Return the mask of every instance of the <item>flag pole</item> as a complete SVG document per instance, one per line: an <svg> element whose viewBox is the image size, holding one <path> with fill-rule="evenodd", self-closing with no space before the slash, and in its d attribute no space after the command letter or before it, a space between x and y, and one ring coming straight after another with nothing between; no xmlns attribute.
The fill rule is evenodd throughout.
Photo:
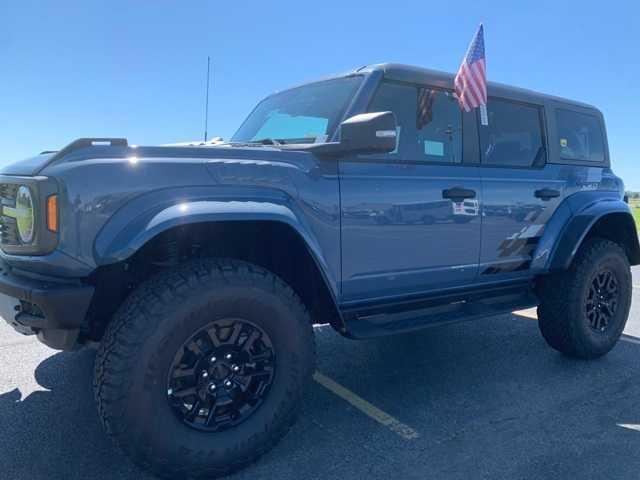
<svg viewBox="0 0 640 480"><path fill-rule="evenodd" d="M206 143L208 135L208 121L209 99L210 77L210 55L207 58L207 66L206 89L205 111L205 115L204 141Z"/></svg>
<svg viewBox="0 0 640 480"><path fill-rule="evenodd" d="M479 109L480 113L480 118L482 127L483 126L488 126L488 114L487 107L486 103L481 105L480 105ZM483 42L484 40L484 27L483 22L481 22L479 27L483 29ZM486 68L486 61L485 63L485 70ZM486 69L485 71L485 76L486 74Z"/></svg>

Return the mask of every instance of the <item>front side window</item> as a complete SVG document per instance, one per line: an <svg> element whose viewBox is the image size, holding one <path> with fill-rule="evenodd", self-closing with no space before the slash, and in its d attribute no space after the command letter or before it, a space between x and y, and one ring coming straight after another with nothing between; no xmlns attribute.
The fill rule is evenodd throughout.
<svg viewBox="0 0 640 480"><path fill-rule="evenodd" d="M487 106L488 125L480 125L483 155L482 162L487 165L521 167L529 167L544 161L545 155L541 125L540 111L538 107L493 98L489 98Z"/></svg>
<svg viewBox="0 0 640 480"><path fill-rule="evenodd" d="M602 132L598 118L592 115L580 113L572 111L559 109L556 113L560 152L561 157L572 160L582 160L592 162L604 162L604 144Z"/></svg>
<svg viewBox="0 0 640 480"><path fill-rule="evenodd" d="M324 81L306 85L272 95L261 102L248 117L233 137L231 142L251 142L276 141L282 143L312 143L318 141L325 141L331 137L361 82L361 76L355 76Z"/></svg>
<svg viewBox="0 0 640 480"><path fill-rule="evenodd" d="M385 157L407 160L415 160L436 163L460 163L462 159L462 113L452 92L413 85L385 82L380 85L368 110L370 112L394 111L397 121L397 134L398 141L396 150Z"/></svg>

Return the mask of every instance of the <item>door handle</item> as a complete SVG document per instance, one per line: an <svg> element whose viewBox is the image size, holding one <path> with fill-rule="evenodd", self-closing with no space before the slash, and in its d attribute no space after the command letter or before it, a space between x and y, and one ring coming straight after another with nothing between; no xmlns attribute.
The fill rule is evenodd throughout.
<svg viewBox="0 0 640 480"><path fill-rule="evenodd" d="M446 199L450 199L450 200L459 202L465 199L476 198L476 191L462 188L458 187L453 187L455 188L446 189L442 191L442 198Z"/></svg>
<svg viewBox="0 0 640 480"><path fill-rule="evenodd" d="M539 198L545 201L550 199L559 197L560 195L560 191L554 189L544 188L535 191L535 197Z"/></svg>

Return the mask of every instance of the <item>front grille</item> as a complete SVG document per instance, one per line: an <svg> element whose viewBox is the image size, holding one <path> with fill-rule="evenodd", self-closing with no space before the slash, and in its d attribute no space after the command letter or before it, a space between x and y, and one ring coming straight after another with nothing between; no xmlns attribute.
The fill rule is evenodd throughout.
<svg viewBox="0 0 640 480"><path fill-rule="evenodd" d="M12 206L15 202L15 199L19 185L17 184L11 184L5 183L7 184L0 184L0 197L4 204L5 200L9 201Z"/></svg>
<svg viewBox="0 0 640 480"><path fill-rule="evenodd" d="M5 245L20 245L17 228L17 222L15 218L9 217L2 214L0 217L0 244ZM14 207L18 188L18 184L0 184L0 202L3 207L5 206ZM2 212L4 214L4 208Z"/></svg>

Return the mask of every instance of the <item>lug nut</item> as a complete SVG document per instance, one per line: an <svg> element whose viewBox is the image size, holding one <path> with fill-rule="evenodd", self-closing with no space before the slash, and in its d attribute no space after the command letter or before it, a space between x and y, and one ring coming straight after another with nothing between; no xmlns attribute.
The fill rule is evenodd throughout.
<svg viewBox="0 0 640 480"><path fill-rule="evenodd" d="M207 414L207 410L205 409L200 409L198 413L201 416L206 416Z"/></svg>
<svg viewBox="0 0 640 480"><path fill-rule="evenodd" d="M173 390L172 389L168 389L167 393L170 397L173 393Z"/></svg>
<svg viewBox="0 0 640 480"><path fill-rule="evenodd" d="M229 353L225 355L225 359L227 360L231 360L232 359L232 355Z"/></svg>
<svg viewBox="0 0 640 480"><path fill-rule="evenodd" d="M215 356L214 356L210 358L210 363L215 363L217 360Z"/></svg>
<svg viewBox="0 0 640 480"><path fill-rule="evenodd" d="M232 385L231 381L227 380L224 382L224 386L228 388L232 386Z"/></svg>
<svg viewBox="0 0 640 480"><path fill-rule="evenodd" d="M216 389L216 385L212 383L208 386L208 390L211 392L214 392Z"/></svg>
<svg viewBox="0 0 640 480"><path fill-rule="evenodd" d="M233 365L232 367L232 371L234 372L238 372L240 369L240 367L236 365Z"/></svg>
<svg viewBox="0 0 640 480"><path fill-rule="evenodd" d="M203 371L201 375L203 377L201 378L206 378L208 377L208 373L205 369L205 371Z"/></svg>

